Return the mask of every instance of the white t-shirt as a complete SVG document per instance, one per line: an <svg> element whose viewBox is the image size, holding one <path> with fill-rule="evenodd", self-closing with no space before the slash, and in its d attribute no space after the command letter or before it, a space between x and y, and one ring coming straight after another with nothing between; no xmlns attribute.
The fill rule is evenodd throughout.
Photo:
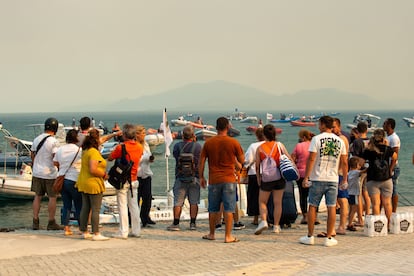
<svg viewBox="0 0 414 276"><path fill-rule="evenodd" d="M313 137L310 144L309 151L316 153L316 157L313 170L311 172L310 177L309 177L311 181L321 181L334 182L338 183L339 179L338 174L338 170L340 162L341 155L347 155L345 144L342 139L338 136L332 133L324 132L320 134Z"/></svg>
<svg viewBox="0 0 414 276"><path fill-rule="evenodd" d="M400 139L398 135L394 132L392 132L394 133L386 137L387 141L388 139L389 145L392 148L398 147L400 152L401 148L400 147ZM398 163L398 158L396 163L397 165Z"/></svg>
<svg viewBox="0 0 414 276"><path fill-rule="evenodd" d="M56 153L53 161L54 161L59 163L59 169L58 176L65 174L65 178L73 181L77 181L80 172L81 166L81 161L82 149L75 144L71 143L72 144L66 144L60 147ZM69 169L68 168L75 156L76 153L76 157L73 163ZM79 148L79 153L78 151Z"/></svg>
<svg viewBox="0 0 414 276"><path fill-rule="evenodd" d="M394 133L388 136L387 137L388 143L389 141L389 146L392 148L396 147L400 148L400 139L398 135L394 132Z"/></svg>
<svg viewBox="0 0 414 276"><path fill-rule="evenodd" d="M148 177L153 175L153 173L150 167L150 157L152 154L149 146L147 142L145 142L144 147L144 151L142 156L140 162L138 170L138 177L140 177L144 179Z"/></svg>
<svg viewBox="0 0 414 276"><path fill-rule="evenodd" d="M34 159L33 166L33 176L44 179L55 179L57 174L57 169L53 163L53 155L57 152L59 145L59 141L53 136L49 136L45 141L43 145L37 153ZM44 137L48 136L50 134L44 133L36 137L33 142L31 149L32 152L36 152L37 147Z"/></svg>
<svg viewBox="0 0 414 276"><path fill-rule="evenodd" d="M258 147L266 141L257 141L259 142L252 143L248 148L245 154L245 166L249 166L248 175L256 175L256 167L255 163L256 157L256 152Z"/></svg>

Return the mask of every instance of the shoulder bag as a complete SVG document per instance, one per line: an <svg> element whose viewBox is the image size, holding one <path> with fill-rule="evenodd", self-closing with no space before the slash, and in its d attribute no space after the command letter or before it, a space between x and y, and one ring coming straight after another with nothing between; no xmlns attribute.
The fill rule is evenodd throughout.
<svg viewBox="0 0 414 276"><path fill-rule="evenodd" d="M281 150L279 142L277 142L278 147L280 155L280 170L283 178L287 181L295 181L299 179L300 177L299 172L296 166L282 150Z"/></svg>
<svg viewBox="0 0 414 276"><path fill-rule="evenodd" d="M248 184L249 177L248 176L248 170L250 169L243 166L240 171L239 178L239 184Z"/></svg>
<svg viewBox="0 0 414 276"><path fill-rule="evenodd" d="M78 150L75 155L67 170L66 170L65 174L58 176L55 180L53 184L52 189L55 193L59 193L61 192L63 188L63 184L65 177L65 175L72 165L78 154L80 149L80 147L78 147Z"/></svg>

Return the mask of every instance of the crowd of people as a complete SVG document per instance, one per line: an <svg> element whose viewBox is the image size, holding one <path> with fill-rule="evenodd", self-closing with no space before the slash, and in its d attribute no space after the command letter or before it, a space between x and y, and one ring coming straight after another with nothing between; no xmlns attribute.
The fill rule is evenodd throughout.
<svg viewBox="0 0 414 276"><path fill-rule="evenodd" d="M325 238L324 246L335 246L338 242L335 237L362 226L366 215L379 215L382 207L389 222L392 212L396 212L398 203L397 187L399 174L398 157L401 142L395 131L395 119L386 118L382 129L377 129L368 137L368 123L360 122L347 136L341 129L340 119L322 115L318 122L319 134L314 134L306 129L301 129L298 134L299 140L290 154L284 145L277 140L275 127L270 123L256 129L256 140L244 151L238 140L227 135L231 124L226 117L219 117L216 122L217 135L205 141L204 145L197 143L192 125L184 126L182 140L174 145L175 170L173 220L166 230L179 231L181 212L186 199L190 205L190 230L195 230L201 189L208 189L209 232L201 238L214 241L218 223L222 220L225 226L224 243L238 242L232 231L237 226L244 225L239 222L237 206L237 179L241 166L248 170L247 212L256 228L254 234L258 235L273 225L272 232L276 234L281 232L282 199L287 182L280 174L279 162L282 152L296 165L300 176L297 180L302 224L307 224L307 234L299 239L300 244L314 245L314 225L320 223L317 214L323 196L327 209L327 229L317 235ZM113 237L123 239L140 236L142 228L156 223L150 217L152 194L151 190L152 174L150 165L155 159L145 139L146 130L143 125L124 124L121 130L117 123L112 134L103 136L92 126L90 117L82 117L80 121L80 130L67 131L66 144L61 147L55 137L59 122L54 118L48 118L45 122L45 132L34 139L32 147L33 172L32 189L35 193L33 204L33 230L40 230L39 213L42 198L46 193L49 197L47 230L64 230L65 235L73 235L69 223L69 217L73 206L83 238L101 241L110 239L99 232L99 213L105 188L104 181L108 179L107 161L99 152L100 145L112 138L122 141L109 155L108 162L121 158L125 149L127 153L126 158L133 163L130 174L125 184L116 193L120 219L119 230ZM57 193L51 188L57 175L66 177L61 193L63 201L62 225L57 224L55 218ZM270 158L274 160L275 171L279 171L279 175L271 179L263 174L268 165L263 163ZM375 167L379 161L385 162L386 174L379 177ZM339 222L335 228L337 212L339 216ZM204 172L208 166L208 177ZM87 229L90 223L91 231Z"/></svg>

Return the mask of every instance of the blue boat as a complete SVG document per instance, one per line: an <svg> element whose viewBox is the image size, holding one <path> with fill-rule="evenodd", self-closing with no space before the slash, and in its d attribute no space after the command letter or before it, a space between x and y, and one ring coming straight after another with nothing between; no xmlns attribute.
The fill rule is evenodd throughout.
<svg viewBox="0 0 414 276"><path fill-rule="evenodd" d="M291 113L287 115L283 113L280 114L280 119L271 119L270 122L277 123L290 123L288 122L294 121L300 119L300 117L296 116L295 116Z"/></svg>

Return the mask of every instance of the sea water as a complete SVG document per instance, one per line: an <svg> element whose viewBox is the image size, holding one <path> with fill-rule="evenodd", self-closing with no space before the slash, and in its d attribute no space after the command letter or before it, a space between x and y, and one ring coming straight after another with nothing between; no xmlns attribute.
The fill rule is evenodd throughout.
<svg viewBox="0 0 414 276"><path fill-rule="evenodd" d="M101 120L110 131L116 122L121 126L125 123L141 124L148 128L158 129L162 121L162 110L158 112L105 112L83 113L28 113L0 114L0 121L6 129L10 131L13 135L21 139L32 141L35 136L42 132L42 126L46 118L53 116L66 126L71 126L73 119L78 123L80 118L84 116L93 117L97 126ZM399 159L399 164L401 171L398 188L400 196L400 205L414 205L414 192L411 187L414 183L414 167L411 160L414 149L414 128L408 128L401 118L414 116L411 111L372 111L370 112L381 117L380 127L384 119L390 117L397 121L396 132L401 140L401 147ZM173 157L165 158L165 145L161 144L152 150L156 160L151 166L154 173L152 182L154 195L165 195L168 189L171 189L174 183L174 177L175 161ZM0 200L0 227L30 227L32 218L32 201L20 201ZM275 126L282 129L282 133L276 138L284 144L290 153L298 141L298 133L301 127L293 127L288 123L274 123ZM255 124L241 123L237 121L232 121L233 126L240 131L241 135L235 138L242 144L243 150L247 150L248 146L256 140L255 136L248 134L245 127ZM214 125L218 117L230 115L231 111L227 112L215 112L194 114L192 118L186 117L187 120L196 120L199 115L205 124ZM342 112L336 116L341 120L343 131L349 131L346 126L351 123L357 112ZM258 116L266 125L266 113L270 111L247 112L251 116ZM41 218L46 226L47 214L47 201L42 203ZM185 116L191 110L187 110L180 113L168 113L168 120L176 119L181 115ZM292 112L299 116L303 115L317 114L317 112L303 112ZM6 146L2 135L0 135L0 149L4 150ZM320 132L317 126L307 128L316 134ZM183 127L171 127L173 131L179 131ZM206 190L202 190L202 198L207 196ZM27 126L40 123L40 127ZM279 117L279 113L273 112L275 118ZM175 142L170 146L171 152ZM59 206L56 213L58 219Z"/></svg>

